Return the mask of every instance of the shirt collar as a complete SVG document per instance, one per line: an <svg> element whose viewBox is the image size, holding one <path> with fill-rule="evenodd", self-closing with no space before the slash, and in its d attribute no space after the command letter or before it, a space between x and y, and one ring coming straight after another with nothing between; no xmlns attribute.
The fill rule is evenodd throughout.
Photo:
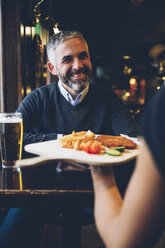
<svg viewBox="0 0 165 248"><path fill-rule="evenodd" d="M75 106L81 102L84 98L88 92L89 88L89 82L87 85L85 89L77 95L76 99L74 100L68 91L66 91L64 87L62 85L59 79L58 85L61 93L65 98L71 105Z"/></svg>

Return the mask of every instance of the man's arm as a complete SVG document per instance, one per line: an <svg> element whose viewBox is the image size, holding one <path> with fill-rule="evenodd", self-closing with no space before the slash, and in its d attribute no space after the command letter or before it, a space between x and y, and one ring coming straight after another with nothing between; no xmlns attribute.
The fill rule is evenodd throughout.
<svg viewBox="0 0 165 248"><path fill-rule="evenodd" d="M24 146L31 143L35 143L39 142L52 140L57 139L58 134L56 133L42 134L38 134L28 133L24 132L23 137L23 146Z"/></svg>
<svg viewBox="0 0 165 248"><path fill-rule="evenodd" d="M139 126L136 120L130 115L129 110L128 110L123 102L118 96L114 95L112 103L111 113L112 119L111 118L112 125L115 135L126 134L126 135L134 137L139 136L140 132L139 130Z"/></svg>
<svg viewBox="0 0 165 248"><path fill-rule="evenodd" d="M116 247L124 248L145 247L152 247L157 240L163 227L165 216L164 210L165 208L165 186L164 181L155 164L151 154L145 142L142 141L139 158L138 156L136 167L127 189L123 203L115 182L112 169L110 169L108 174L102 174L95 172L94 166L92 169L92 175L94 183L95 195L95 215L97 228L107 247L115 248Z"/></svg>
<svg viewBox="0 0 165 248"><path fill-rule="evenodd" d="M43 125L43 124L41 120L41 116L43 116L45 102L41 99L42 97L38 90L36 90L28 94L23 100L19 107L18 106L17 112L21 112L23 117L23 124L24 132L23 141L23 145L27 145L26 144L38 142L51 140L57 138L57 133L53 132L52 133L50 129L49 131L49 122L46 118L47 124L47 132L42 133L44 132L39 131L39 127Z"/></svg>

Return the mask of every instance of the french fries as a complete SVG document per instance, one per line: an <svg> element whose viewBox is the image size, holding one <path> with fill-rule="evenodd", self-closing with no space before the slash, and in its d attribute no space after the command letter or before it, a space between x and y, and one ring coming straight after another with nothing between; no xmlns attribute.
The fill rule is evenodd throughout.
<svg viewBox="0 0 165 248"><path fill-rule="evenodd" d="M95 134L89 130L88 131L84 131L78 132L73 131L72 134L66 135L62 137L59 141L61 146L65 148L71 148L77 150L81 150L83 149L83 145L90 140L95 140Z"/></svg>

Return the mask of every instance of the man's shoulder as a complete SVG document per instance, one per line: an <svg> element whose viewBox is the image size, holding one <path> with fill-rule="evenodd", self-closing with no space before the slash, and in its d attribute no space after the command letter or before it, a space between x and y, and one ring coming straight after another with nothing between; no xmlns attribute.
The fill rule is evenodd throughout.
<svg viewBox="0 0 165 248"><path fill-rule="evenodd" d="M57 88L58 83L56 82L52 82L54 83L51 83L47 85L42 86L36 89L36 90L43 91L50 91L58 89Z"/></svg>
<svg viewBox="0 0 165 248"><path fill-rule="evenodd" d="M38 101L42 99L42 100L46 99L45 100L51 99L53 95L55 95L57 91L58 86L56 85L59 85L55 82L56 83L50 83L52 84L42 86L33 90L25 97L23 101L25 102L30 100L31 101L37 101L38 98Z"/></svg>
<svg viewBox="0 0 165 248"><path fill-rule="evenodd" d="M48 95L55 94L56 90L57 92L58 85L55 81L54 83L51 83L47 85L42 86L38 88L37 88L30 93L33 95L37 95L44 96Z"/></svg>

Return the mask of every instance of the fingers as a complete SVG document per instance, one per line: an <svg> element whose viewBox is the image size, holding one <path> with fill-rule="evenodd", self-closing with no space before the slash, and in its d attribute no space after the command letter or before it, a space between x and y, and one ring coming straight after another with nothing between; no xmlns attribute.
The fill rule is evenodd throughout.
<svg viewBox="0 0 165 248"><path fill-rule="evenodd" d="M113 175L113 170L112 166L95 166L91 165L91 170L92 174L104 175L109 176Z"/></svg>

